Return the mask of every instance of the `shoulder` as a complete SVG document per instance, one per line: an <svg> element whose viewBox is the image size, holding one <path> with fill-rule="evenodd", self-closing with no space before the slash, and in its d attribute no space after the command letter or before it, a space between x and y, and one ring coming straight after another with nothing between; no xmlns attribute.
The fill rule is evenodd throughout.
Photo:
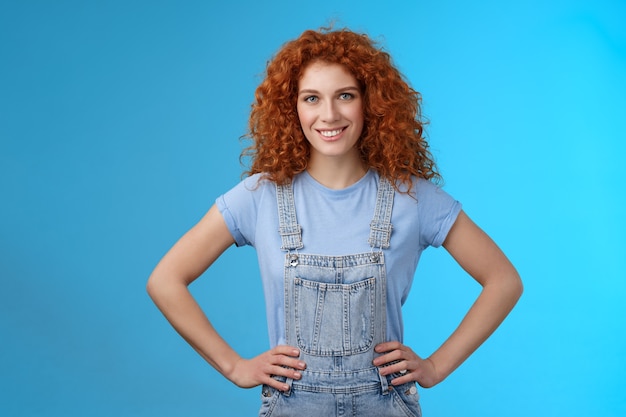
<svg viewBox="0 0 626 417"><path fill-rule="evenodd" d="M412 182L410 190L407 184L399 181L396 182L396 190L397 188L396 196L400 196L401 199L411 200L416 204L420 202L426 203L433 199L454 199L440 186L432 181L416 177L412 177Z"/></svg>
<svg viewBox="0 0 626 417"><path fill-rule="evenodd" d="M421 246L440 246L454 223L462 208L462 204L439 186L431 181L419 178L413 178L413 183L410 193L403 192L397 192L394 205L405 217L407 222L416 223L419 230L420 242ZM407 190L405 185L404 189L400 188L401 191Z"/></svg>
<svg viewBox="0 0 626 417"><path fill-rule="evenodd" d="M219 197L227 200L243 198L250 198L254 199L276 188L273 182L264 178L263 174L255 174L245 178L222 195Z"/></svg>
<svg viewBox="0 0 626 417"><path fill-rule="evenodd" d="M264 178L262 174L255 174L244 179L216 199L216 203L222 214L227 210L240 213L240 215L253 215L261 205L268 201L275 201L276 192L275 187L275 183Z"/></svg>
<svg viewBox="0 0 626 417"><path fill-rule="evenodd" d="M263 178L262 174L258 174L245 178L225 193L219 196L215 202L238 246L246 244L253 244L255 241L256 227L259 219L266 219L275 212L276 202L276 192L274 183Z"/></svg>

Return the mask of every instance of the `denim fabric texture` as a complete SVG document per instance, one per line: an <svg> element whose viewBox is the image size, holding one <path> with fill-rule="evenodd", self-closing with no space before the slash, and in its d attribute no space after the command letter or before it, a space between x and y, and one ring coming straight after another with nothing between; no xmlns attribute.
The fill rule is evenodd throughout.
<svg viewBox="0 0 626 417"><path fill-rule="evenodd" d="M265 385L262 389L261 417L309 416L410 417L421 417L418 392L414 382L393 388L389 382L394 376L382 377L372 362L377 355L374 351L375 345L386 340L386 275L384 250L388 248L392 230L391 217L395 190L388 181L380 178L375 211L370 227L370 252L350 255L334 256L300 253L299 249L304 247L296 215L291 185L276 186L282 248L286 252L284 266L286 343L300 348L300 357L307 365L300 380L287 379L288 391L282 393Z"/></svg>

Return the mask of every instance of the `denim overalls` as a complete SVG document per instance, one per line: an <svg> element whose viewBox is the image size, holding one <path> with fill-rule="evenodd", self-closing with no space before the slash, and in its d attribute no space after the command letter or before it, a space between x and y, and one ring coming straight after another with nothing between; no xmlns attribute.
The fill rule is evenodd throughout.
<svg viewBox="0 0 626 417"><path fill-rule="evenodd" d="M412 383L394 387L388 382L398 375L382 376L372 362L377 355L374 351L375 345L385 341L386 323L386 275L383 249L389 248L392 227L391 220L394 192L392 185L381 177L378 187L375 212L370 227L369 243L371 252L341 256L329 256L298 253L303 247L301 228L296 219L292 184L277 186L277 199L282 250L286 251L284 267L284 288L286 344L300 348L300 357L307 365L300 380L286 379L290 389L286 392L280 392L267 386L262 389L261 417L274 417L293 416L304 417L359 416L388 416L421 417L416 386Z"/></svg>

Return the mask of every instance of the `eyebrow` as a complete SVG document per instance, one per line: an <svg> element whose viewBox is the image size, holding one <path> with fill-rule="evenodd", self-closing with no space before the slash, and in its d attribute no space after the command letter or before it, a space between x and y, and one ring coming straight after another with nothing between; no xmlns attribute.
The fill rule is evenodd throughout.
<svg viewBox="0 0 626 417"><path fill-rule="evenodd" d="M336 94L342 92L351 91L355 91L360 92L359 88L355 86L349 86L338 89L333 93ZM319 94L319 91L318 91L314 89L303 89L298 92L298 95L305 94Z"/></svg>

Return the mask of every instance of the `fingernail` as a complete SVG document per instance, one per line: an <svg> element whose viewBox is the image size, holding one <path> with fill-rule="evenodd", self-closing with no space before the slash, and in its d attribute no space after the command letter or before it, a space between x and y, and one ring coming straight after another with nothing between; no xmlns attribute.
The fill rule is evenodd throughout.
<svg viewBox="0 0 626 417"><path fill-rule="evenodd" d="M301 378L301 374L298 372L294 372L294 378L298 379Z"/></svg>
<svg viewBox="0 0 626 417"><path fill-rule="evenodd" d="M298 367L303 369L306 368L306 364L303 362L299 362L298 365Z"/></svg>
<svg viewBox="0 0 626 417"><path fill-rule="evenodd" d="M292 352L294 356L298 356L299 355L299 351L296 349L295 348Z"/></svg>

